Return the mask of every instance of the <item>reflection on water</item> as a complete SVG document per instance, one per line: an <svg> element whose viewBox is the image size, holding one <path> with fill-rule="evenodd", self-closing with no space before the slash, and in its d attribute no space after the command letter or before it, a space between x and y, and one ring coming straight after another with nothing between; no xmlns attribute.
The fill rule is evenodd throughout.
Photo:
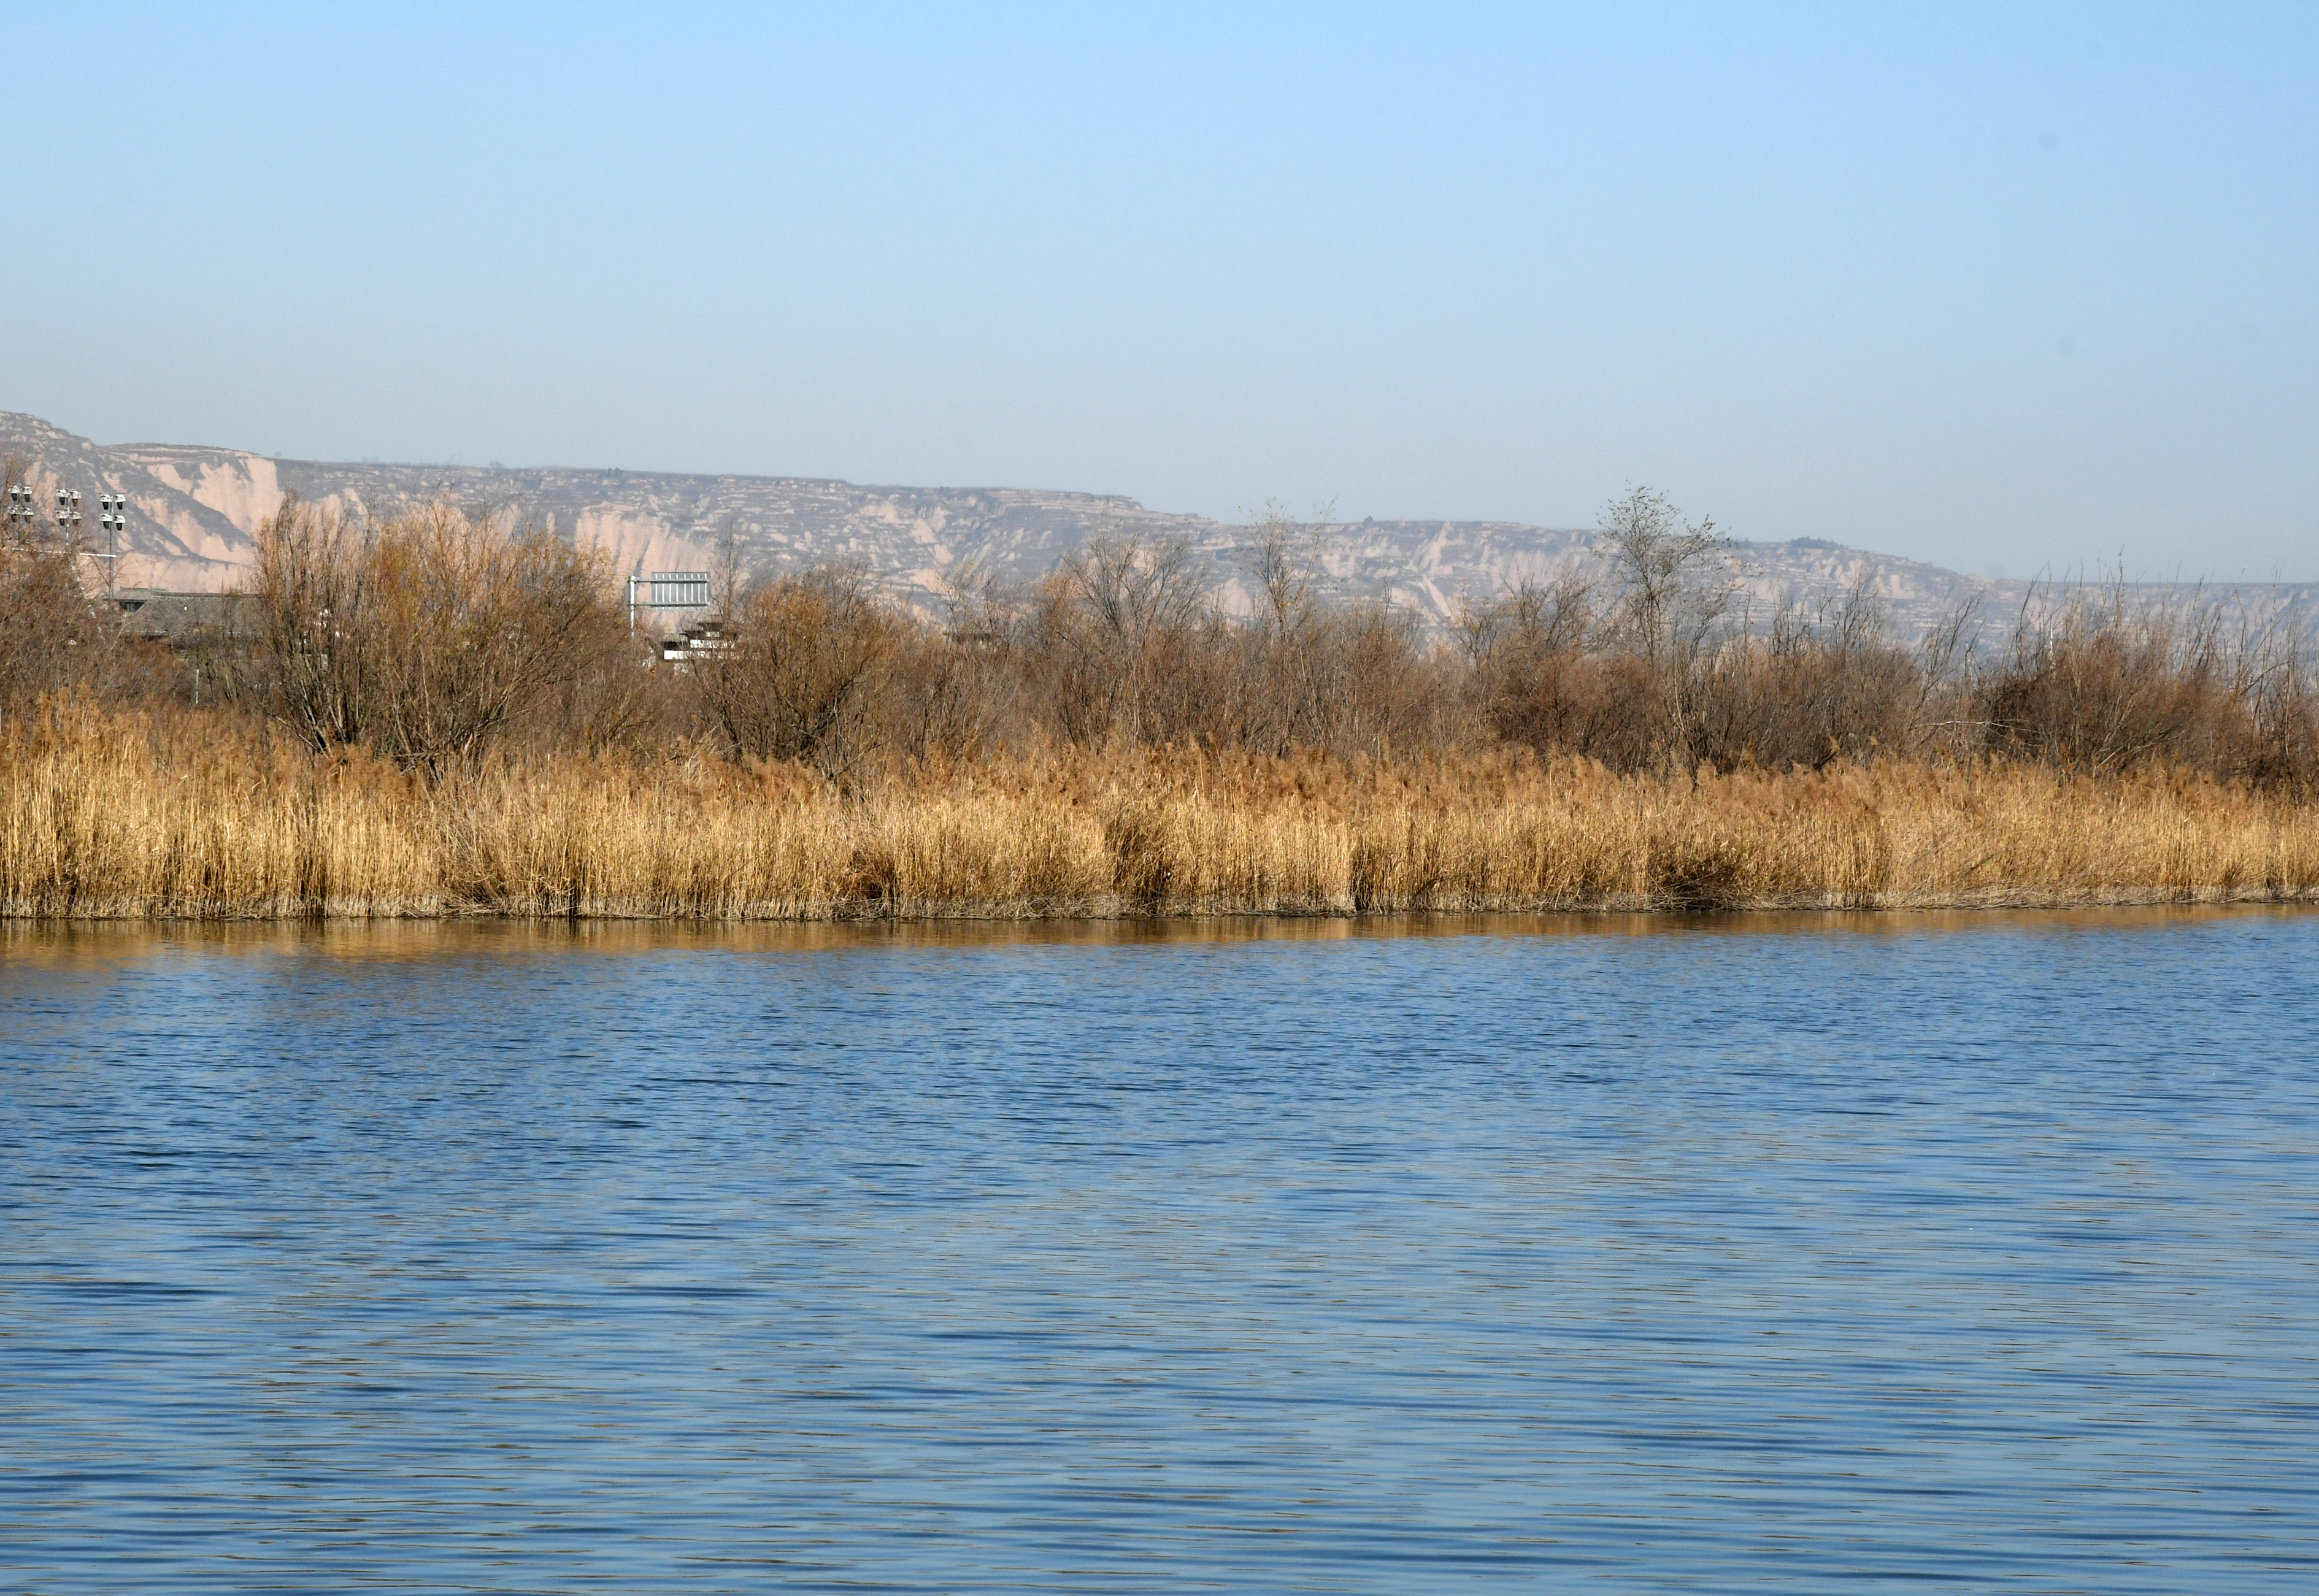
<svg viewBox="0 0 2319 1596"><path fill-rule="evenodd" d="M2239 905L2021 910L1831 911L1820 909L1699 913L1430 914L1399 915L1266 915L1062 920L953 919L724 923L591 919L441 919L301 922L0 921L0 955L22 964L147 958L169 951L383 959L481 952L644 953L697 949L727 952L803 952L860 949L1371 941L1382 938L1725 935L1908 935L1938 931L1983 931L2149 929L2251 919L2297 921L2313 912L2295 906Z"/></svg>
<svg viewBox="0 0 2319 1596"><path fill-rule="evenodd" d="M702 928L608 925L0 929L0 1585L32 1590L1087 1589L1547 1587L2308 1591L2319 1578L2319 915L2143 911L2105 915Z"/></svg>

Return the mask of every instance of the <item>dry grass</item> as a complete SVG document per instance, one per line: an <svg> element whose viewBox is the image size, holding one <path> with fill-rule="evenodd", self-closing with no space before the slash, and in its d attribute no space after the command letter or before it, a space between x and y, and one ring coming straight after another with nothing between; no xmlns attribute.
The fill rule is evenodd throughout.
<svg viewBox="0 0 2319 1596"><path fill-rule="evenodd" d="M68 699L0 728L0 913L15 916L239 918L485 915L738 919L1253 914L1815 906L1852 907L2309 900L2319 896L2319 805L2177 771L2098 778L2015 762L1964 767L1901 762L1669 782L1511 752L1424 762L1069 752L910 768L844 790L794 765L740 766L708 754L650 761L574 754L492 765L434 787L362 753L318 756L225 717L128 712Z"/></svg>

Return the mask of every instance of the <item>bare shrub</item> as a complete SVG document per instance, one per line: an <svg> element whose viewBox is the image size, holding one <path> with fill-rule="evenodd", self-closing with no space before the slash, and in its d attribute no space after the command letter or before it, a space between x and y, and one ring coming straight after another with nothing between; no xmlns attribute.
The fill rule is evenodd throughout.
<svg viewBox="0 0 2319 1596"><path fill-rule="evenodd" d="M745 757L808 762L829 775L843 774L868 748L874 722L871 710L905 640L905 622L872 594L859 571L827 570L778 576L744 590L732 619L731 636L690 667L699 701L734 753Z"/></svg>
<svg viewBox="0 0 2319 1596"><path fill-rule="evenodd" d="M635 633L619 609L609 603L594 607L573 625L571 668L551 690L539 697L515 723L517 731L532 745L565 746L591 751L644 751L671 744L691 729L691 701L667 671L657 669L657 638Z"/></svg>
<svg viewBox="0 0 2319 1596"><path fill-rule="evenodd" d="M1701 663L1689 695L1692 704L1691 756L1724 769L1750 764L1776 769L1821 769L1839 761L1861 761L1910 750L1917 744L1930 680L1922 660L1890 641L1884 608L1864 587L1855 586L1827 612L1809 619L1793 607L1782 605L1764 635L1742 627Z"/></svg>
<svg viewBox="0 0 2319 1596"><path fill-rule="evenodd" d="M1463 692L1454 649L1430 642L1416 617L1376 603L1358 603L1332 611L1313 627L1306 645L1313 660L1309 674L1314 687L1315 725L1299 744L1341 755L1363 753L1377 756L1443 749L1464 740Z"/></svg>
<svg viewBox="0 0 2319 1596"><path fill-rule="evenodd" d="M879 741L905 757L961 759L982 753L993 739L1006 687L991 645L925 627L899 625L895 629L895 651L886 680L887 691L873 708Z"/></svg>
<svg viewBox="0 0 2319 1596"><path fill-rule="evenodd" d="M2234 673L2236 690L2251 721L2251 738L2244 753L2246 776L2258 783L2287 787L2307 793L2319 787L2319 673L2314 672L2307 653L2305 617L2283 609L2250 628L2241 641Z"/></svg>
<svg viewBox="0 0 2319 1596"><path fill-rule="evenodd" d="M1547 587L1526 583L1502 600L1469 609L1460 631L1472 672L1469 690L1489 729L1500 739L1545 752L1558 750L1595 758L1617 770L1639 769L1656 758L1660 746L1661 685L1647 660L1629 648L1617 647L1615 630L1598 611L1596 585L1575 572Z"/></svg>
<svg viewBox="0 0 2319 1596"><path fill-rule="evenodd" d="M1035 685L1035 709L1066 739L1084 744L1164 739L1169 724L1182 721L1182 679L1169 670L1182 665L1194 628L1207 616L1209 595L1190 546L1180 537L1149 538L1106 530L1069 557L1038 590L1019 652Z"/></svg>
<svg viewBox="0 0 2319 1596"><path fill-rule="evenodd" d="M86 594L71 555L9 540L0 543L0 711L18 708L48 693L105 676L115 630Z"/></svg>
<svg viewBox="0 0 2319 1596"><path fill-rule="evenodd" d="M1268 504L1258 518L1241 560L1257 586L1258 606L1228 691L1216 706L1232 717L1229 735L1214 739L1218 745L1232 744L1281 755L1299 745L1316 746L1326 738L1327 708L1320 635L1329 617L1316 590L1318 531L1314 527L1291 519L1277 505Z"/></svg>
<svg viewBox="0 0 2319 1596"><path fill-rule="evenodd" d="M898 613L895 618L896 654L883 681L887 690L873 708L876 738L904 758L956 760L981 754L1024 731L1016 720L1023 695L1018 646L1023 609L1007 591L970 564L951 573L943 623L934 627Z"/></svg>
<svg viewBox="0 0 2319 1596"><path fill-rule="evenodd" d="M257 533L257 563L250 591L256 607L253 667L265 711L316 750L362 743L374 691L369 678L378 652L368 635L367 593L373 573L370 540L336 512L319 509L289 497Z"/></svg>
<svg viewBox="0 0 2319 1596"><path fill-rule="evenodd" d="M1470 690L1487 723L1501 738L1540 749L1582 753L1620 770L1689 770L1715 739L1706 729L1717 651L1729 643L1721 625L1736 588L1728 557L1729 546L1708 520L1688 524L1663 495L1639 486L1605 507L1593 548L1601 576L1572 573L1547 587L1527 584L1504 600L1468 610L1460 637L1474 672Z"/></svg>
<svg viewBox="0 0 2319 1596"><path fill-rule="evenodd" d="M1163 633L1157 648L1156 691L1145 705L1143 740L1282 756L1300 749L1349 753L1441 747L1465 735L1465 698L1457 666L1417 618L1375 600L1329 597L1319 559L1322 524L1292 520L1276 506L1267 506L1238 558L1257 589L1253 615L1239 620L1204 602L1195 618Z"/></svg>
<svg viewBox="0 0 2319 1596"><path fill-rule="evenodd" d="M574 680L589 637L612 610L609 582L600 560L539 529L517 530L438 502L378 525L355 522L291 499L258 531L254 648L260 699L268 715L315 750L360 744L430 778L473 760L518 717Z"/></svg>
<svg viewBox="0 0 2319 1596"><path fill-rule="evenodd" d="M1258 590L1255 613L1245 626L1215 619L1208 645L1216 663L1201 687L1212 725L1205 740L1209 746L1283 756L1301 748L1342 754L1439 749L1466 735L1466 696L1455 655L1413 616L1375 600L1328 597L1319 555L1326 509L1300 522L1269 504L1257 520L1240 560Z"/></svg>
<svg viewBox="0 0 2319 1596"><path fill-rule="evenodd" d="M1979 708L1993 751L2095 772L2114 771L2157 759L2235 773L2254 730L2224 643L2221 612L2211 603L2141 611L2130 607L2122 582L2102 592L2068 595L2055 618L2039 623L2026 604L2007 654L1982 674Z"/></svg>

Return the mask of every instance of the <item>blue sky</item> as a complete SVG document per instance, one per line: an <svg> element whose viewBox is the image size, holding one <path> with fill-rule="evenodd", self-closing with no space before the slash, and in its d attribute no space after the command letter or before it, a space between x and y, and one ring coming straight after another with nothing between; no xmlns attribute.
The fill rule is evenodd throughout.
<svg viewBox="0 0 2319 1596"><path fill-rule="evenodd" d="M1495 518L1583 526L1625 484L1648 482L1746 538L1827 537L2015 577L2123 562L2131 574L2319 579L2319 7L2140 6L636 8L10 8L1 401L97 438L223 443L286 455L832 475L866 482L1078 487L1225 517L1273 498L1346 516Z"/></svg>

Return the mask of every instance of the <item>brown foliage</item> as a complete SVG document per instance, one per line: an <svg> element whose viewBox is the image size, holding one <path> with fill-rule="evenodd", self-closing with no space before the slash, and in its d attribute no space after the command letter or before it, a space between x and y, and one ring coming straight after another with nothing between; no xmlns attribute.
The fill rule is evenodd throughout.
<svg viewBox="0 0 2319 1596"><path fill-rule="evenodd" d="M1184 543L1113 535L1097 538L1042 586L1004 636L1000 663L1020 681L1019 714L1029 728L1083 747L1169 746L1281 754L1298 748L1354 753L1443 747L1464 735L1461 693L1450 662L1410 616L1371 602L1322 603L1286 536L1259 547L1253 564L1266 600L1257 617L1244 622L1219 613Z"/></svg>
<svg viewBox="0 0 2319 1596"><path fill-rule="evenodd" d="M515 758L696 756L704 740L732 760L792 764L799 779L860 787L903 771L1054 755L1412 761L1477 758L1510 749L1597 763L1612 773L1697 781L1717 771L1831 771L1897 759L1997 760L2107 778L2150 767L2305 791L2319 786L2319 690L2287 618L2228 633L2215 606L2149 609L2121 587L2027 608L2005 650L1975 661L1962 613L1914 650L1894 641L1874 596L1858 589L1815 613L1784 606L1761 626L1743 609L1722 541L1640 489L1605 511L1602 557L1577 573L1470 609L1451 648L1405 611L1327 593L1311 528L1270 517L1245 563L1258 590L1255 615L1224 614L1187 545L1114 533L1097 537L1027 593L962 579L949 617L936 625L879 595L862 571L812 571L720 588L726 609L707 645L672 669L628 629L608 571L555 536L436 506L372 526L290 501L266 527L243 631L198 663L316 752L358 747L431 780L481 768L494 747ZM23 545L0 564L0 691L14 705L80 683L117 698L162 694L170 672L129 658L75 580L70 555ZM1129 876L1143 871L1140 811L1110 819Z"/></svg>
<svg viewBox="0 0 2319 1596"><path fill-rule="evenodd" d="M776 577L745 590L718 642L690 667L700 705L735 756L777 761L802 761L832 776L847 771L875 742L872 708L905 652L905 621L871 592L862 573L840 569Z"/></svg>
<svg viewBox="0 0 2319 1596"><path fill-rule="evenodd" d="M1599 614L1593 583L1573 573L1548 588L1527 583L1502 601L1468 609L1461 634L1472 671L1471 690L1493 734L1504 741L1544 752L1561 750L1601 760L1613 769L1634 770L1651 764L1665 744L1665 698L1658 671Z"/></svg>
<svg viewBox="0 0 2319 1596"><path fill-rule="evenodd" d="M1196 708L1196 687L1186 676L1208 599L1189 547L1183 540L1102 533L1071 555L1037 591L1015 650L1027 679L1033 712L1067 741L1087 745L1164 742L1185 734Z"/></svg>
<svg viewBox="0 0 2319 1596"><path fill-rule="evenodd" d="M359 744L429 777L475 758L519 717L579 677L589 643L609 630L609 583L599 560L542 529L517 530L438 502L377 525L356 523L291 500L259 529L252 643L255 685L266 712L313 750Z"/></svg>
<svg viewBox="0 0 2319 1596"><path fill-rule="evenodd" d="M115 643L114 629L86 594L74 558L67 552L9 538L0 541L0 708L26 706L41 695L104 676Z"/></svg>
<svg viewBox="0 0 2319 1596"><path fill-rule="evenodd" d="M2251 708L2223 638L2221 616L2211 605L2143 613L2128 609L2122 586L2104 594L2076 594L2064 600L2058 620L2037 626L2025 609L2006 656L1985 672L1977 694L1992 750L2098 773L2155 762L2185 763L2232 774L2245 773L2255 729Z"/></svg>
<svg viewBox="0 0 2319 1596"><path fill-rule="evenodd" d="M1907 652L1888 640L1882 608L1864 590L1855 589L1829 615L1812 621L1783 607L1764 636L1742 629L1700 662L1691 696L1695 707L1689 756L1720 768L1824 769L1833 763L1918 751L1929 735L1926 708L1939 691L1943 677L1936 659Z"/></svg>
<svg viewBox="0 0 2319 1596"><path fill-rule="evenodd" d="M1004 754L844 785L790 763L519 753L430 782L355 749L312 754L235 713L113 709L77 694L0 727L0 915L197 916L522 915L740 918L1702 908L2319 900L2319 816L2310 798L2158 769L2097 778L2034 763L1900 762L1674 780L1505 753L1389 761L1139 750Z"/></svg>

